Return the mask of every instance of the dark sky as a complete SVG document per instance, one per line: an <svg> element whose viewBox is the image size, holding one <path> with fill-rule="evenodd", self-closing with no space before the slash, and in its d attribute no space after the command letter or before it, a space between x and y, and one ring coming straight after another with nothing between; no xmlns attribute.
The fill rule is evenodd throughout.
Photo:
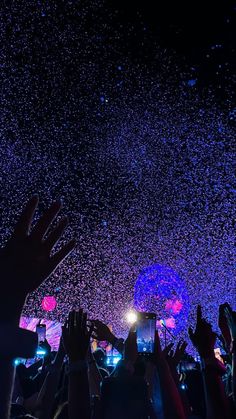
<svg viewBox="0 0 236 419"><path fill-rule="evenodd" d="M235 64L236 6L235 1L231 0L223 2L217 2L212 0L193 2L167 0L169 1L139 1L135 2L119 1L108 1L109 9L118 11L114 20L115 24L119 26L121 22L124 26L124 34L126 52L138 60L152 62L156 43L171 51L175 51L181 61L196 67L199 78L203 84L212 83L219 88L219 93L225 90L225 85L232 82L232 76L235 72ZM135 30L129 30L133 25ZM222 64L220 70L218 64Z"/></svg>

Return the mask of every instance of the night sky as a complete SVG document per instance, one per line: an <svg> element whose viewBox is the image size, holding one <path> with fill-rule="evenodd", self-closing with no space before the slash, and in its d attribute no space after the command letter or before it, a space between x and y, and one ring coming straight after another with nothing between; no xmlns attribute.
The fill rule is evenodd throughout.
<svg viewBox="0 0 236 419"><path fill-rule="evenodd" d="M1 126L0 170L1 186L1 236L3 241L7 238L22 206L32 193L39 193L41 201L40 212L55 198L61 197L63 201L62 215L69 214L70 224L65 238L76 236L77 248L50 279L35 293L31 295L25 308L25 315L37 317L45 316L40 306L44 295L55 295L58 303L56 310L46 316L51 319L63 320L69 309L80 305L89 311L89 316L99 318L113 325L117 333L123 333L126 327L123 321L125 313L133 306L134 286L141 271L155 264L166 266L174 270L184 282L189 296L189 322L194 320L196 304L200 302L207 317L216 323L218 303L227 301L235 307L236 284L235 279L235 118L235 26L236 2L229 2L217 7L211 0L207 11L202 4L176 7L176 2L169 2L156 10L154 1L129 3L112 1L8 1L1 5Z"/></svg>

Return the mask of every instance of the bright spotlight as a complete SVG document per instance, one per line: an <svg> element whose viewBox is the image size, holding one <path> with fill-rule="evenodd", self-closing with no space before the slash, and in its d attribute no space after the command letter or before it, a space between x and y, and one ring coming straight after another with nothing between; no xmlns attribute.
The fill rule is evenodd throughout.
<svg viewBox="0 0 236 419"><path fill-rule="evenodd" d="M128 323L132 324L136 322L137 320L137 313L133 312L135 311L131 311L127 313L126 318Z"/></svg>
<svg viewBox="0 0 236 419"><path fill-rule="evenodd" d="M46 351L44 350L39 349L36 351L36 355L46 355Z"/></svg>

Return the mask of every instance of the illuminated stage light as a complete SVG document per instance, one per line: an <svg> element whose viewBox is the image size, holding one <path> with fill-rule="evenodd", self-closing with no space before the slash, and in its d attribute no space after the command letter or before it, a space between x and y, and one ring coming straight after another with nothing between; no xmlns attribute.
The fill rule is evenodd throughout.
<svg viewBox="0 0 236 419"><path fill-rule="evenodd" d="M126 319L128 323L132 324L136 322L137 320L137 313L133 311L131 311L126 314Z"/></svg>

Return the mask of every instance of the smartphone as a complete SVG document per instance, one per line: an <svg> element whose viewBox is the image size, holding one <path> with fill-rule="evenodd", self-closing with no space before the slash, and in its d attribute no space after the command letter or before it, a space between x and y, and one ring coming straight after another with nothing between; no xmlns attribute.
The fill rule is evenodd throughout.
<svg viewBox="0 0 236 419"><path fill-rule="evenodd" d="M156 326L156 314L152 313L145 313L139 312L138 315L136 326L137 342L138 353L142 355L149 356L149 355L154 353L155 336Z"/></svg>
<svg viewBox="0 0 236 419"><path fill-rule="evenodd" d="M44 324L38 324L36 327L36 332L38 335L38 342L41 343L39 342L44 342L46 338L46 325Z"/></svg>

